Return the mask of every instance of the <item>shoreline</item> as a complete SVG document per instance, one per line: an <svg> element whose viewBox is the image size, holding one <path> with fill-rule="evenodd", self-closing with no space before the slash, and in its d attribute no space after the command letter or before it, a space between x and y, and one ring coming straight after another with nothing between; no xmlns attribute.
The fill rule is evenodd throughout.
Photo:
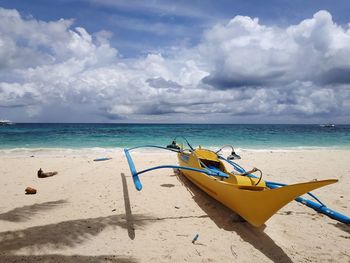
<svg viewBox="0 0 350 263"><path fill-rule="evenodd" d="M75 156L87 156L87 157L99 155L112 155L116 153L123 153L124 148L120 147L115 147L105 148L101 147L83 148L52 148L48 147L40 148L0 148L0 157L30 157L34 156L41 157L51 157L58 156L56 157ZM235 147L235 151L239 154L250 153L269 153L284 153L301 152L330 151L350 151L350 146L346 147L347 146L341 147L335 146L331 147L307 146L300 146L296 147L282 147L260 148L245 148ZM150 148L142 148L133 150L133 153L139 153L137 152L155 154L160 153L164 153L165 151L160 149ZM221 147L206 147L209 149L215 151ZM228 153L228 149L224 149L224 154Z"/></svg>

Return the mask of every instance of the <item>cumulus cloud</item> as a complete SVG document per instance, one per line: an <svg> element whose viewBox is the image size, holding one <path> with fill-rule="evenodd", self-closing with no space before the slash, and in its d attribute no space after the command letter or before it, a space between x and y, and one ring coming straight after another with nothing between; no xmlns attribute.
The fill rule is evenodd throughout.
<svg viewBox="0 0 350 263"><path fill-rule="evenodd" d="M276 27L270 27L259 24L259 20L248 17L237 16L225 25L217 25L205 33L204 42L200 46L200 52L207 55L212 63L210 75L203 79L204 82L223 89L251 86L280 86L296 81L311 81L315 83L326 84L349 83L349 75L350 61L345 58L349 56L350 48L350 28L343 28L334 23L330 14L325 11L319 11L311 19L307 19L296 25L291 26L285 29Z"/></svg>
<svg viewBox="0 0 350 263"><path fill-rule="evenodd" d="M154 53L138 58L123 58L109 42L112 33L105 31L89 33L83 27L75 26L74 20L41 21L34 18L24 19L17 10L0 9L0 114L18 121L166 121L174 122L189 121L229 122L235 120L252 122L274 120L285 122L289 120L317 120L330 117L348 121L350 109L350 63L348 59L350 52L350 27L337 25L327 11L320 11L310 18L285 28L262 25L257 18L236 16L226 24L218 24L204 32L201 42L191 49L179 48L167 54Z"/></svg>

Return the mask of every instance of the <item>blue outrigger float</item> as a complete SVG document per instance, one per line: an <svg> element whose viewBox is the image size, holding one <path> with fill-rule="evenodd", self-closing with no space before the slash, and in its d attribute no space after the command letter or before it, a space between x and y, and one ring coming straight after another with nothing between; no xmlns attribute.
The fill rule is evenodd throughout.
<svg viewBox="0 0 350 263"><path fill-rule="evenodd" d="M262 173L260 169L255 168L251 171L247 171L233 160L241 158L235 152L232 146L226 145L216 152L206 149L198 148L194 149L188 141L184 139L189 148L187 149L177 144L175 138L171 144L165 147L153 145L138 146L124 150L129 166L135 186L138 191L142 191L142 185L138 175L154 170L168 168L180 170L183 175L208 194L238 214L251 224L255 226L259 226L266 222L276 212L291 201L294 200L311 208L318 212L338 221L346 224L350 224L350 218L329 208L313 194L310 191L339 181L335 179L308 182L290 185L274 182L262 180ZM140 148L154 148L171 151L177 153L178 159L180 165L164 165L152 167L141 171L136 170L134 163L130 154L131 151ZM227 158L218 153L225 147L229 147L233 150ZM228 172L223 162L227 163L234 168L234 172ZM307 193L314 201L300 196ZM260 176L253 175L257 172L261 173Z"/></svg>

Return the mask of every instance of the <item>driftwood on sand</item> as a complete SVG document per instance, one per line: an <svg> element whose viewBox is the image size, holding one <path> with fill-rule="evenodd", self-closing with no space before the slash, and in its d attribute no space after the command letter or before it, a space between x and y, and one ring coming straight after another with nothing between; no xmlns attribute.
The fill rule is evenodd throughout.
<svg viewBox="0 0 350 263"><path fill-rule="evenodd" d="M55 171L53 172L42 172L44 171L40 168L37 173L38 178L44 178L53 176L57 174L59 173Z"/></svg>

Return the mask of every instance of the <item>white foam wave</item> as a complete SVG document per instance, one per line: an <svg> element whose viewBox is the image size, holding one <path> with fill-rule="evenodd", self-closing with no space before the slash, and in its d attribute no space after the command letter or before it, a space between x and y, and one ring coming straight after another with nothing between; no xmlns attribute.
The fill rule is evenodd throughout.
<svg viewBox="0 0 350 263"><path fill-rule="evenodd" d="M117 152L122 152L122 148L106 148L94 147L92 148L20 148L4 149L0 149L0 156L15 157L50 156L55 156L59 157L70 156L82 156L80 157L89 156L94 156L98 155L105 156L114 154Z"/></svg>
<svg viewBox="0 0 350 263"><path fill-rule="evenodd" d="M68 156L107 156L123 152L123 148L109 148L93 147L91 148L16 148L0 149L0 156L17 157L45 156L57 156L61 157ZM315 150L350 150L350 147L309 147L302 146L298 147L292 147L270 148L261 149L257 148L235 148L235 152L238 154L242 153L257 152L276 152L274 153L283 152L295 152ZM165 153L165 151L161 149L155 148L138 148L132 151L136 154L145 153ZM224 155L229 154L231 150L229 148L225 148L222 152ZM220 147L215 147L205 147L208 149L213 151L217 151Z"/></svg>
<svg viewBox="0 0 350 263"><path fill-rule="evenodd" d="M262 152L260 153L269 152L277 153L280 152L298 152L303 151L324 150L350 150L350 147L334 146L325 147L317 146L287 146L285 147L277 147L257 148L236 147L234 147L235 152L238 153L245 152L249 153L250 152ZM216 147L210 146L212 147L205 147L208 149L213 151L217 151L221 147ZM224 148L222 152L222 153L227 154L229 154L231 150L228 148Z"/></svg>
<svg viewBox="0 0 350 263"><path fill-rule="evenodd" d="M327 147L317 146L295 146L293 147L274 147L261 149L259 148L237 148L237 151L246 152L293 152L308 151L327 150L350 150L350 147L331 146Z"/></svg>

